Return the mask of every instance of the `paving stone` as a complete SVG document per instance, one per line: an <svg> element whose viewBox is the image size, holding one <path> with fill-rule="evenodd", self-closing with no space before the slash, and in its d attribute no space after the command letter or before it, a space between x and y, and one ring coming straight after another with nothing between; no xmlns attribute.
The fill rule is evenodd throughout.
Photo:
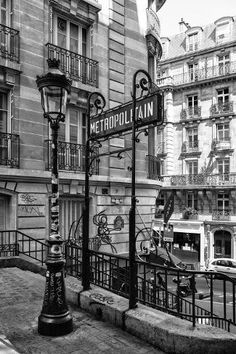
<svg viewBox="0 0 236 354"><path fill-rule="evenodd" d="M74 308L70 308L73 317L74 331L66 336L54 337L41 336L37 333L37 321L42 308L43 296L45 288L45 278L38 274L33 273L16 268L0 268L0 333L6 336L19 353L26 354L161 354L162 352L139 339L105 322L99 321L87 313L80 309Z"/></svg>

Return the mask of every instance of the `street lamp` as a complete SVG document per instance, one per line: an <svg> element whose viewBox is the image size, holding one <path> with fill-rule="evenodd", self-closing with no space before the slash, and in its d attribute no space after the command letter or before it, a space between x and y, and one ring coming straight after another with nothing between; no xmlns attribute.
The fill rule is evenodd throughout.
<svg viewBox="0 0 236 354"><path fill-rule="evenodd" d="M58 159L57 155L58 131L61 121L64 121L68 94L70 91L71 83L59 69L59 61L55 59L51 60L49 58L48 62L49 72L42 76L37 76L36 83L41 94L41 102L43 109L45 118L47 118L51 128L52 144L52 157L51 180L51 209L50 232L48 243L49 249L46 262L47 267L46 276L46 284L43 305L41 313L38 319L38 332L43 335L56 336L64 335L70 333L73 329L72 317L68 309L66 302L64 276L64 269L65 261L62 255L62 247L63 241L59 232L59 216Z"/></svg>

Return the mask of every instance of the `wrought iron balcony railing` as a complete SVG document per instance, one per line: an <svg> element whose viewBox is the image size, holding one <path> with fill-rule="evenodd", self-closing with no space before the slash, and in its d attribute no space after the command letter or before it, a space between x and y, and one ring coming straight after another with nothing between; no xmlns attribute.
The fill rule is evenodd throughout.
<svg viewBox="0 0 236 354"><path fill-rule="evenodd" d="M187 153L198 152L199 150L199 141L197 140L195 140L191 142L189 141L184 141L182 145L182 153Z"/></svg>
<svg viewBox="0 0 236 354"><path fill-rule="evenodd" d="M230 137L225 138L221 139L213 139L212 144L212 150L221 150L230 149L231 147L231 141Z"/></svg>
<svg viewBox="0 0 236 354"><path fill-rule="evenodd" d="M0 51L0 57L12 61L20 63L19 62L20 57L19 54L20 53L19 48L20 40L19 35L19 31L9 27L2 24L0 24L0 36L1 40Z"/></svg>
<svg viewBox="0 0 236 354"><path fill-rule="evenodd" d="M59 170L81 172L85 172L85 151L86 145L65 142L59 141L58 144L58 166ZM52 153L51 144L52 144L51 140L46 140L46 165L47 170L50 170L52 166L52 160L51 151ZM91 174L99 174L99 159L95 157L98 156L98 147L94 152L94 158L91 164Z"/></svg>
<svg viewBox="0 0 236 354"><path fill-rule="evenodd" d="M161 171L161 162L159 158L155 156L149 155L147 155L146 158L147 158L148 170L148 178L151 179L158 179L160 177Z"/></svg>
<svg viewBox="0 0 236 354"><path fill-rule="evenodd" d="M231 210L229 209L217 209L212 211L212 220L226 220L224 221L230 220L231 212Z"/></svg>
<svg viewBox="0 0 236 354"><path fill-rule="evenodd" d="M231 62L226 64L213 66L200 69L195 69L194 72L186 72L181 74L160 78L156 81L158 86L170 85L178 85L187 84L193 82L211 79L217 77L221 77L236 74L236 62Z"/></svg>
<svg viewBox="0 0 236 354"><path fill-rule="evenodd" d="M48 58L53 59L55 58L60 60L60 69L63 73L67 74L70 78L81 82L85 84L93 86L98 87L98 63L97 61L68 50L50 43L46 44L48 51Z"/></svg>
<svg viewBox="0 0 236 354"><path fill-rule="evenodd" d="M221 114L226 113L231 114L229 113L233 113L233 102L226 102L222 103L217 103L212 105L210 109L210 112L212 116Z"/></svg>
<svg viewBox="0 0 236 354"><path fill-rule="evenodd" d="M201 117L201 107L197 106L193 107L189 107L185 109L182 109L180 116L181 120L198 119Z"/></svg>
<svg viewBox="0 0 236 354"><path fill-rule="evenodd" d="M7 133L4 133L0 132L0 165L9 166L7 167L15 168L19 168L20 160L20 148L19 135Z"/></svg>
<svg viewBox="0 0 236 354"><path fill-rule="evenodd" d="M199 173L201 174L185 175L162 176L163 186L167 187L168 186L176 186L178 187L191 185L192 186L209 186L207 187L214 186L214 187L221 186L235 186L236 182L236 173L213 174L209 174Z"/></svg>

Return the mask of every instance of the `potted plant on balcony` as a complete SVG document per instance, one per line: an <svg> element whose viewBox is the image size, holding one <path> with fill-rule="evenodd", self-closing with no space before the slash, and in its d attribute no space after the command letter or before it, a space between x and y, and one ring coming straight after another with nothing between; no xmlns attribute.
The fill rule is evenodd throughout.
<svg viewBox="0 0 236 354"><path fill-rule="evenodd" d="M197 210L191 207L185 207L183 211L183 219L187 219L191 218L195 215L197 215Z"/></svg>

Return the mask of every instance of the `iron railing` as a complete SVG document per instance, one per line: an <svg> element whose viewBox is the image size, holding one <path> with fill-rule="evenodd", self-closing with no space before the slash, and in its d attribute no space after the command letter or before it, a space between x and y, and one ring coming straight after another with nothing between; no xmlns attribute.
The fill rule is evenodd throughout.
<svg viewBox="0 0 236 354"><path fill-rule="evenodd" d="M48 247L46 243L36 239L17 230L8 230L6 231L0 231L0 256L18 256L22 254L31 258L39 262L43 265L45 262L46 254L48 250Z"/></svg>
<svg viewBox="0 0 236 354"><path fill-rule="evenodd" d="M20 42L19 31L9 27L2 24L0 24L0 34L1 40L0 53L0 57L1 57L5 59L19 63L20 57L20 52L19 48Z"/></svg>
<svg viewBox="0 0 236 354"><path fill-rule="evenodd" d="M86 147L85 145L65 142L59 141L58 144L58 166L59 170L83 172L85 171L85 151ZM50 170L52 166L52 159L51 154L52 150L51 146L52 142L51 140L46 140L46 154L47 152L46 161L46 166L47 170ZM98 148L94 148L93 154L92 156L93 160L91 164L91 169L93 170L93 174L99 174L99 159L95 157L98 156Z"/></svg>
<svg viewBox="0 0 236 354"><path fill-rule="evenodd" d="M182 153L186 153L197 152L199 151L199 141L197 140L193 140L192 142L188 141L184 141L182 145Z"/></svg>
<svg viewBox="0 0 236 354"><path fill-rule="evenodd" d="M19 168L20 160L20 142L19 135L7 133L0 132L0 165L3 165L8 166L14 168Z"/></svg>
<svg viewBox="0 0 236 354"><path fill-rule="evenodd" d="M212 116L218 115L220 114L227 113L229 114L234 112L233 107L233 102L231 101L228 102L220 103L213 104L210 109L210 112Z"/></svg>
<svg viewBox="0 0 236 354"><path fill-rule="evenodd" d="M235 186L236 182L236 173L213 174L209 174L199 173L201 174L183 175L161 176L161 181L163 182L163 186L165 187L170 186L180 186L178 187L190 185L199 186L205 186L209 187L213 186L215 187L224 185L227 186Z"/></svg>
<svg viewBox="0 0 236 354"><path fill-rule="evenodd" d="M236 282L229 277L222 275L220 291L216 290L219 285L214 282L215 276L220 274L195 271L180 270L175 268L167 268L163 266L137 260L136 265L138 272L136 293L138 301L150 307L155 308L187 320L191 321L194 327L197 324L206 324L230 331L230 325L236 325L236 317L235 300L232 305L227 304L226 298L227 290L232 292L232 298L235 299ZM90 262L90 282L98 286L129 299L129 261L126 257L100 252L89 250ZM81 279L82 273L82 251L81 247L68 245L66 247L67 273L77 277ZM173 276L177 279L179 284L182 277L191 276L197 288L199 283L203 281L206 282L206 293L200 293L197 299L197 294L193 291L190 297L186 299L181 296L179 285L174 285L172 280ZM201 306L201 299L208 298L208 305ZM160 286L158 278L161 273L164 286ZM219 307L217 300L217 296L224 299Z"/></svg>
<svg viewBox="0 0 236 354"><path fill-rule="evenodd" d="M197 106L193 106L195 107L189 107L181 110L180 115L181 120L198 119L201 117L201 107Z"/></svg>
<svg viewBox="0 0 236 354"><path fill-rule="evenodd" d="M150 155L148 155L146 156L148 168L148 178L151 179L155 179L159 178L159 177L161 173L161 162L160 158Z"/></svg>
<svg viewBox="0 0 236 354"><path fill-rule="evenodd" d="M224 329L230 331L232 325L236 326L236 303L235 299L236 285L236 281L226 275L213 272L204 272L185 270L167 267L142 261L136 260L135 264L137 268L137 277L136 296L138 301L146 305L174 315L192 322L194 327L197 323L202 324L206 324ZM123 256L94 251L89 249L89 256L90 282L98 286L127 298L129 297L129 287L130 281L129 276L130 268L129 259ZM0 231L0 252L0 256L6 256L6 246L14 245L15 249L14 255L23 254L44 264L48 247L45 243L35 239L19 231L13 230L7 231ZM65 243L66 273L81 279L82 273L82 248L77 245ZM196 289L200 288L202 281L206 282L206 286L204 292L197 293L193 290L187 299L183 298L180 289L180 281L184 277L191 277L191 281ZM230 292L232 298L232 302L228 303L226 299ZM204 302L204 307L201 303L202 298L208 298L208 303ZM12 255L12 251L9 247L8 257ZM222 303L217 302L218 296L221 299ZM175 278L177 284L173 283L173 275Z"/></svg>
<svg viewBox="0 0 236 354"><path fill-rule="evenodd" d="M59 67L62 72L66 74L72 79L79 81L85 84L93 86L98 87L98 61L94 60L79 54L63 48L52 44L47 42L46 46L48 50L48 58L51 59L55 58L61 62Z"/></svg>
<svg viewBox="0 0 236 354"><path fill-rule="evenodd" d="M185 72L181 74L165 77L161 77L157 80L157 84L158 86L169 85L179 85L186 84L194 82L199 82L199 81L211 79L217 77L228 76L236 73L236 62L232 62L224 65L218 65L204 68L200 69L195 69L194 74L192 73L194 72Z"/></svg>
<svg viewBox="0 0 236 354"><path fill-rule="evenodd" d="M231 214L232 216L232 211L229 209L216 209L212 211L212 220L220 220L229 221L230 219Z"/></svg>

